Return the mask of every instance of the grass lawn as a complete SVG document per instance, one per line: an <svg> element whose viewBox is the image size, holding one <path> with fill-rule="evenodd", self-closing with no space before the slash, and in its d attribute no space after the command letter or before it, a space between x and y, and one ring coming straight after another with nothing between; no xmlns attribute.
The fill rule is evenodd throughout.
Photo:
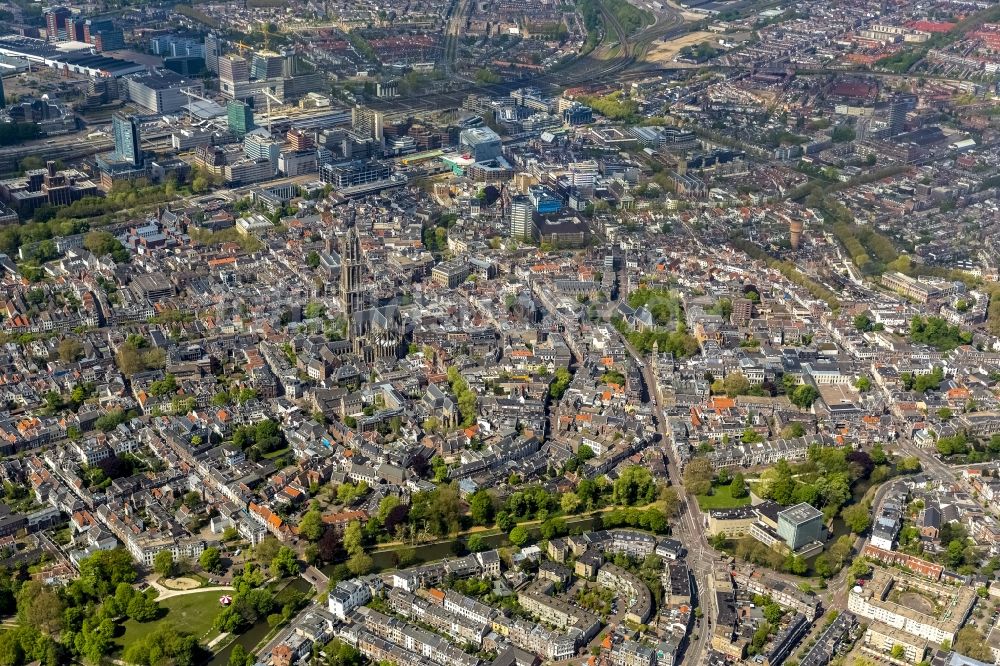
<svg viewBox="0 0 1000 666"><path fill-rule="evenodd" d="M159 602L161 609L161 616L150 622L140 623L128 619L124 624L124 634L116 640L123 649L149 635L157 627L168 621L178 629L191 633L200 639L211 639L218 634L212 627L213 621L222 608L218 602L221 592L202 592L177 596Z"/></svg>
<svg viewBox="0 0 1000 666"><path fill-rule="evenodd" d="M750 503L749 496L741 498L732 498L730 486L726 485L717 485L712 487L711 495L697 495L699 507L703 512L712 509L720 509L744 506Z"/></svg>
<svg viewBox="0 0 1000 666"><path fill-rule="evenodd" d="M271 460L275 459L289 452L291 447L286 446L282 448L262 455L263 458Z"/></svg>

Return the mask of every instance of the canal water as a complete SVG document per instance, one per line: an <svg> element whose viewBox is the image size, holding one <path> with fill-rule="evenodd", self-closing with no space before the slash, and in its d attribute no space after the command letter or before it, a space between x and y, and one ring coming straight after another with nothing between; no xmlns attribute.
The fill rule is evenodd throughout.
<svg viewBox="0 0 1000 666"><path fill-rule="evenodd" d="M399 547L370 553L377 571L391 570L396 567L399 551L409 551L410 566L434 561L455 556L455 547L465 539L457 538L433 543ZM206 666L227 666L230 654L236 644L242 645L249 653L267 635L270 629L265 619L262 619L241 635L234 642L212 657ZM600 527L600 518L595 514L565 521L568 529L586 531ZM483 543L489 548L495 548L509 544L505 532L483 536ZM302 578L296 578L288 584L290 588L307 593L310 585ZM527 528L535 540L539 535L539 526L534 526ZM323 570L328 576L331 572L334 565L327 565Z"/></svg>
<svg viewBox="0 0 1000 666"><path fill-rule="evenodd" d="M216 654L207 662L208 666L227 666L231 652L237 644L242 645L249 653L271 630L265 618L255 624L224 649ZM305 593L309 593L310 585L303 578L299 577L290 581L284 589L289 589Z"/></svg>

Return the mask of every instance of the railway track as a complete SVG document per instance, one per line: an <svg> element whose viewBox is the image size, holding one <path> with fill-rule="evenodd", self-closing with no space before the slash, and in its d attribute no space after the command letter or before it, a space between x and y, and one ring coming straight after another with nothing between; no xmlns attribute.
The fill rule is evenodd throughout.
<svg viewBox="0 0 1000 666"><path fill-rule="evenodd" d="M620 23L602 6L602 15L606 28L617 37L621 52L601 61L588 55L559 70L540 75L494 84L478 84L465 86L449 91L437 92L391 100L372 100L370 105L374 108L384 111L389 117L436 109L458 108L469 94L480 94L486 96L507 96L511 91L524 87L535 87L549 93L577 85L615 81L642 59L656 40L672 38L687 33L687 28L678 12L659 16L653 24L630 36L626 34Z"/></svg>

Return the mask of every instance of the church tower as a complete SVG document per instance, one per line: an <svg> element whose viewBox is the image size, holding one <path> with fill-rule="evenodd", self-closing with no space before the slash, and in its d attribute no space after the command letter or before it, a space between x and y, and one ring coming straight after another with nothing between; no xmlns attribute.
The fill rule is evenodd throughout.
<svg viewBox="0 0 1000 666"><path fill-rule="evenodd" d="M340 291L340 298L346 313L349 317L365 308L364 297L362 286L363 268L359 234L356 227L351 226L343 238L341 244Z"/></svg>

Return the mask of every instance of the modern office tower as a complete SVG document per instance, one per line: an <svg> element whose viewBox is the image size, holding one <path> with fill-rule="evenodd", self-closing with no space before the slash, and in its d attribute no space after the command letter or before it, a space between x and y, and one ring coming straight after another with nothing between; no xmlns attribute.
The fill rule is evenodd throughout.
<svg viewBox="0 0 1000 666"><path fill-rule="evenodd" d="M272 139L264 129L258 129L247 134L244 141L244 153L250 159L258 161L261 160L268 160L276 168L282 145L282 142Z"/></svg>
<svg viewBox="0 0 1000 666"><path fill-rule="evenodd" d="M485 162L500 156L502 152L502 143L498 134L488 127L478 127L463 130L460 134L460 144L467 148L476 162Z"/></svg>
<svg viewBox="0 0 1000 666"><path fill-rule="evenodd" d="M364 309L364 296L362 284L363 272L363 259L361 254L359 233L356 227L351 226L343 238L341 249L340 290L340 298L348 317Z"/></svg>
<svg viewBox="0 0 1000 666"><path fill-rule="evenodd" d="M267 51L261 51L254 54L251 61L250 70L250 78L260 80L278 78L282 76L284 65L283 57L278 53Z"/></svg>
<svg viewBox="0 0 1000 666"><path fill-rule="evenodd" d="M238 98L240 90L246 89L246 85L249 81L249 66L247 60L241 56L232 54L219 57L218 63L219 71L220 91L229 98Z"/></svg>
<svg viewBox="0 0 1000 666"><path fill-rule="evenodd" d="M298 67L296 63L296 54L294 48L286 48L281 50L280 55L283 61L282 68L282 75L285 77L295 77L298 73Z"/></svg>
<svg viewBox="0 0 1000 666"><path fill-rule="evenodd" d="M215 33L209 33L205 38L204 46L206 67L210 72L219 73L219 61L222 51L222 42L219 36Z"/></svg>
<svg viewBox="0 0 1000 666"><path fill-rule="evenodd" d="M887 121L890 136L895 136L903 132L905 126L907 110L905 100L900 96L894 96L890 102Z"/></svg>
<svg viewBox="0 0 1000 666"><path fill-rule="evenodd" d="M533 220L533 205L531 199L523 195L519 195L512 198L510 203L509 234L512 238L523 240L533 240L535 236L535 228Z"/></svg>
<svg viewBox="0 0 1000 666"><path fill-rule="evenodd" d="M384 113L361 106L357 106L352 109L352 129L357 133L367 137L371 137L381 144L383 140Z"/></svg>
<svg viewBox="0 0 1000 666"><path fill-rule="evenodd" d="M112 124L115 148L114 155L116 159L138 166L142 166L143 160L140 131L138 123L134 116L127 116L117 112L112 119Z"/></svg>
<svg viewBox="0 0 1000 666"><path fill-rule="evenodd" d="M227 105L228 128L236 137L242 137L255 128L253 110L254 109L243 101L232 100Z"/></svg>

